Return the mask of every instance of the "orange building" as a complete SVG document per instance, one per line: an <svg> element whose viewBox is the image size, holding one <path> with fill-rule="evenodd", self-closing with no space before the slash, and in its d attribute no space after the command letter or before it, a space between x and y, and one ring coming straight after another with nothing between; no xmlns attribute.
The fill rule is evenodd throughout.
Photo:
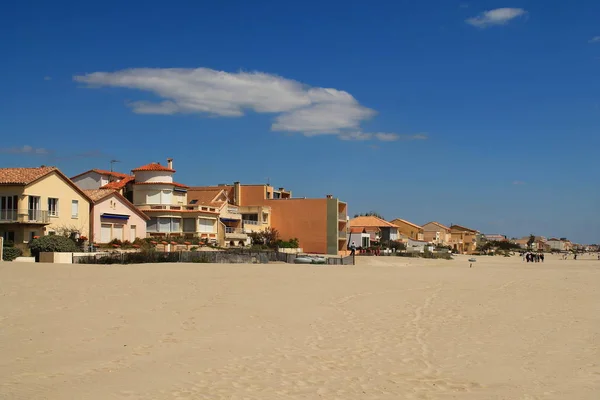
<svg viewBox="0 0 600 400"><path fill-rule="evenodd" d="M281 188L277 189L267 184L245 185L236 182L232 185L220 185L212 188L219 188L225 190L232 204L242 207L256 207L257 212L261 210L260 206L270 208L270 226L278 231L281 239L286 240L297 238L303 251L308 253L329 254L337 254L344 253L347 249L347 204L328 194L325 198L293 198L291 192ZM253 215L245 213L243 219L262 221L266 215Z"/></svg>

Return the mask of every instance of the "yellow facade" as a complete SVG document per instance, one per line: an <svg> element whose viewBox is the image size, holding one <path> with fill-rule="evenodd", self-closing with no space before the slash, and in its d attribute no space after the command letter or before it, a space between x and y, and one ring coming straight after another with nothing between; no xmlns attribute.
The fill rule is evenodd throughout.
<svg viewBox="0 0 600 400"><path fill-rule="evenodd" d="M77 233L81 236L88 236L90 232L90 200L77 190L75 186L60 175L56 170L26 186L20 185L8 185L0 186L0 196L16 196L17 200L16 212L6 215L0 223L0 233L10 233L16 245L26 244L36 236L51 234ZM76 201L76 206L72 204Z"/></svg>

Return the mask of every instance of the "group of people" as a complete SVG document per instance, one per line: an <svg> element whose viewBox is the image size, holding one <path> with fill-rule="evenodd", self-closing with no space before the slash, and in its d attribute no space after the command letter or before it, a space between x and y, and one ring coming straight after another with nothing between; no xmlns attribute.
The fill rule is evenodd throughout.
<svg viewBox="0 0 600 400"><path fill-rule="evenodd" d="M527 262L544 262L544 253L539 253L527 252L523 254L523 260Z"/></svg>

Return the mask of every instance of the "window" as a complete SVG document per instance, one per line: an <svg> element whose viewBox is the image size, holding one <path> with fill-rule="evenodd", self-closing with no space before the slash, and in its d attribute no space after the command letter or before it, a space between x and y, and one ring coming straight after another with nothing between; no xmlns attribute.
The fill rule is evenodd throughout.
<svg viewBox="0 0 600 400"><path fill-rule="evenodd" d="M160 191L151 191L153 192L148 192L146 196L146 204L160 204Z"/></svg>
<svg viewBox="0 0 600 400"><path fill-rule="evenodd" d="M147 231L150 232L157 232L158 230L158 222L157 218L150 218L150 219L147 223Z"/></svg>
<svg viewBox="0 0 600 400"><path fill-rule="evenodd" d="M59 211L58 204L58 199L56 198L48 198L48 212L49 216L56 217L58 216L58 209Z"/></svg>
<svg viewBox="0 0 600 400"><path fill-rule="evenodd" d="M171 218L158 218L158 231L161 232L170 232L171 224Z"/></svg>
<svg viewBox="0 0 600 400"><path fill-rule="evenodd" d="M202 219L202 218L197 221L199 222L198 231L204 233L214 233L214 220L206 219Z"/></svg>
<svg viewBox="0 0 600 400"><path fill-rule="evenodd" d="M194 199L190 201L190 204L195 204L199 201L196 199Z"/></svg>
<svg viewBox="0 0 600 400"><path fill-rule="evenodd" d="M171 232L180 232L181 230L181 219L177 218L173 218L172 220L171 227Z"/></svg>
<svg viewBox="0 0 600 400"><path fill-rule="evenodd" d="M72 218L78 218L79 210L79 205L78 200L72 200L72 205L71 210Z"/></svg>
<svg viewBox="0 0 600 400"><path fill-rule="evenodd" d="M0 234L4 240L4 244L5 246L8 244L14 244L15 238L15 232L13 231L3 231L5 232L0 232Z"/></svg>
<svg viewBox="0 0 600 400"><path fill-rule="evenodd" d="M172 204L172 191L170 190L163 190L162 193L161 204Z"/></svg>
<svg viewBox="0 0 600 400"><path fill-rule="evenodd" d="M18 196L0 196L0 220L4 220L9 221L16 220L17 216L17 208Z"/></svg>

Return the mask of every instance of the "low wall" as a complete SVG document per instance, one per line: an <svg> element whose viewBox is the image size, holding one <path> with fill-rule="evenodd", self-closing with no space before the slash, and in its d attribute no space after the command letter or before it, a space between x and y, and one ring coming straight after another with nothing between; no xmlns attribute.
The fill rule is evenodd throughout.
<svg viewBox="0 0 600 400"><path fill-rule="evenodd" d="M298 254L303 252L303 249L301 248L280 248L279 247L278 252L282 253L293 254Z"/></svg>
<svg viewBox="0 0 600 400"><path fill-rule="evenodd" d="M52 263L71 264L73 259L73 253L67 252L41 252L39 258L39 262L46 263Z"/></svg>
<svg viewBox="0 0 600 400"><path fill-rule="evenodd" d="M12 261L14 262L20 262L35 263L35 257L26 257L20 256L22 257L17 257L17 258Z"/></svg>

